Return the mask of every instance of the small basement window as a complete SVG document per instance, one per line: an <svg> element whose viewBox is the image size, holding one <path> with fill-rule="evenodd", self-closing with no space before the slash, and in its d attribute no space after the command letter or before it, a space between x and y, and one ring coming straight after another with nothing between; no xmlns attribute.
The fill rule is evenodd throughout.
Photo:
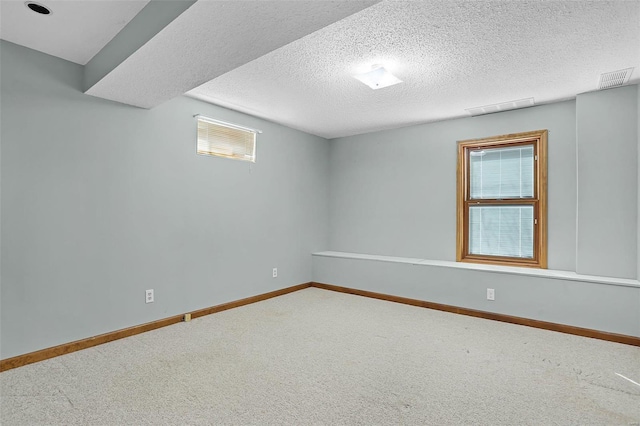
<svg viewBox="0 0 640 426"><path fill-rule="evenodd" d="M256 158L256 135L259 131L212 119L201 116L197 116L197 154L216 156L246 161L255 162Z"/></svg>

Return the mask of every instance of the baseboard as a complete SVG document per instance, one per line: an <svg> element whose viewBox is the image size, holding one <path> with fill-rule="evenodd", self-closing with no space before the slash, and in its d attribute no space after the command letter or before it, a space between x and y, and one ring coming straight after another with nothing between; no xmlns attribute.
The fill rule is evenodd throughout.
<svg viewBox="0 0 640 426"><path fill-rule="evenodd" d="M234 308L254 303L279 296L301 290L310 287L311 283L306 283L297 285L250 297L234 301L211 307L198 310L191 312L191 317L195 318L215 313Z"/></svg>
<svg viewBox="0 0 640 426"><path fill-rule="evenodd" d="M186 314L191 314L191 318L195 318L254 303L310 287L312 283L305 283L270 292L190 312L119 330L72 342L5 359L0 361L0 372L12 369L51 358L99 345L181 322Z"/></svg>
<svg viewBox="0 0 640 426"><path fill-rule="evenodd" d="M312 282L311 287L356 295L388 301L432 309L492 320L510 323L559 332L636 346L640 346L640 337L613 333L567 325L531 319L465 308L391 295L327 284Z"/></svg>
<svg viewBox="0 0 640 426"><path fill-rule="evenodd" d="M636 346L640 346L640 337L619 334L525 318L465 308L362 290L333 285L314 282L310 282L210 307L111 332L17 356L0 361L0 372L81 350L163 327L182 322L185 314L191 314L191 318L195 318L250 304L307 288L312 287L410 305L493 320L538 328Z"/></svg>

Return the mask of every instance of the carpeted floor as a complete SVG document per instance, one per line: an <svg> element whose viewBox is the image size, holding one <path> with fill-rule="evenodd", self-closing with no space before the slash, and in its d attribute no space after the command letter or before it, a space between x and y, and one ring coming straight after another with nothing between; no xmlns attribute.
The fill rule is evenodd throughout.
<svg viewBox="0 0 640 426"><path fill-rule="evenodd" d="M2 373L1 378L1 425L264 425L279 424L384 425L391 424L424 425L470 424L477 425L640 425L640 387L615 374L620 374L640 383L640 348L310 288L266 301L208 316Z"/></svg>

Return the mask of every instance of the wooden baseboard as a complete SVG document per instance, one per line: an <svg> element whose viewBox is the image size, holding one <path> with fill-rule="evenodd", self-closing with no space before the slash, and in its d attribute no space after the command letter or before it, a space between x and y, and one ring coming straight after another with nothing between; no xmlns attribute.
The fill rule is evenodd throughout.
<svg viewBox="0 0 640 426"><path fill-rule="evenodd" d="M246 298L199 310L191 312L191 317L195 318L215 313L234 308L254 303L293 292L301 290L310 287L311 282L289 287L263 294Z"/></svg>
<svg viewBox="0 0 640 426"><path fill-rule="evenodd" d="M522 325L625 344L636 346L640 346L640 337L619 334L530 319L430 302L414 299L333 285L314 282L310 282L210 307L111 332L96 336L17 356L0 361L0 372L81 350L170 325L183 321L185 314L190 314L191 318L195 318L250 304L307 288L312 287L399 303L465 315Z"/></svg>
<svg viewBox="0 0 640 426"><path fill-rule="evenodd" d="M191 314L191 318L195 318L254 303L310 287L311 283L302 284L230 302L211 307L198 310L123 329L80 340L5 359L0 361L0 372L70 353L120 339L156 329L178 323L184 320L184 314Z"/></svg>
<svg viewBox="0 0 640 426"><path fill-rule="evenodd" d="M312 282L310 286L322 289L345 293L416 306L459 314L510 323L592 338L630 345L636 346L640 346L640 337L613 333L578 327L502 314L483 311L424 301L420 300L367 291L327 284Z"/></svg>

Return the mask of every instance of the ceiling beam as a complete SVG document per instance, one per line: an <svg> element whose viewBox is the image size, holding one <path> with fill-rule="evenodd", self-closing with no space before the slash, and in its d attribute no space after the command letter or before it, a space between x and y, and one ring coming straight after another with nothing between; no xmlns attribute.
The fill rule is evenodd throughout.
<svg viewBox="0 0 640 426"><path fill-rule="evenodd" d="M200 0L191 5L124 60L120 51L128 36L152 32L137 31L132 27L122 36L123 40L114 41L115 46L108 46L103 59L101 51L96 64L90 64L87 79L87 94L143 108L152 108L162 103L279 48L379 2L379 0L344 1L207 1ZM147 16L131 22L132 26L147 24ZM153 6L157 2L151 2L142 12ZM116 67L105 73L116 62ZM145 38L141 36L134 46ZM112 65L100 65L102 61ZM98 81L91 83L102 74Z"/></svg>
<svg viewBox="0 0 640 426"><path fill-rule="evenodd" d="M94 85L146 43L182 13L194 4L197 0L151 0L120 32L85 65L84 76L84 87L86 92Z"/></svg>

